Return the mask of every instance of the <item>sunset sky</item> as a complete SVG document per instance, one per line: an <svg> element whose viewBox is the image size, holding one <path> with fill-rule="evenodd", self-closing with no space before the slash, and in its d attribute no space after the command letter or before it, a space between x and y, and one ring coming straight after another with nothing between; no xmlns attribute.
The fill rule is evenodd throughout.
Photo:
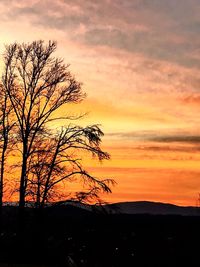
<svg viewBox="0 0 200 267"><path fill-rule="evenodd" d="M4 44L15 42L29 42L40 39L57 41L58 47L56 54L70 64L70 69L78 81L83 82L83 90L88 94L86 99L82 104L67 108L74 113L79 114L83 112L88 112L88 116L79 123L86 125L96 123L100 123L105 134L103 140L103 148L111 154L111 160L100 165L92 161L87 161L88 169L98 177L110 177L115 179L117 184L113 189L112 195L105 195L104 199L110 202L124 201L145 200L168 202L181 205L195 205L200 189L200 15L200 0L194 0L62 0L0 0L0 50L2 55Z"/></svg>

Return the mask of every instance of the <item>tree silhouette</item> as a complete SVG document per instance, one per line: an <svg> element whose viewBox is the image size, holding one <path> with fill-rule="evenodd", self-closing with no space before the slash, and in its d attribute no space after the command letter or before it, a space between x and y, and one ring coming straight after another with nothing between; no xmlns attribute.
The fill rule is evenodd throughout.
<svg viewBox="0 0 200 267"><path fill-rule="evenodd" d="M99 160L105 159L109 159L108 153L104 152L100 149L101 138L103 134L98 125L94 125L86 127L81 127L70 124L66 127L63 127L56 132L51 129L51 124L58 120L65 120L76 119L69 116L55 116L55 113L60 107L70 103L78 103L84 99L85 95L81 89L81 85L71 74L68 69L69 66L64 64L62 59L51 56L56 49L56 43L51 41L45 46L43 41L35 41L29 44L21 44L15 43L7 46L4 55L5 69L2 80L3 90L8 98L14 114L12 119L15 124L14 133L19 143L20 141L19 149L22 156L21 165L21 171L19 191L19 208L24 209L26 199L34 199L38 206L43 207L56 193L55 189L57 185L73 177L78 176L82 178L89 186L89 190L94 197L100 189L110 193L109 183L114 181L108 179L101 181L90 175L81 165L81 159L74 157L74 151L86 151L92 153L93 156L97 156Z"/></svg>
<svg viewBox="0 0 200 267"><path fill-rule="evenodd" d="M111 192L109 184L113 184L113 180L109 179L99 180L88 173L82 166L81 161L80 153L85 152L90 153L95 156L100 160L109 159L109 154L102 151L100 147L101 137L103 133L97 125L95 125L84 127L69 125L68 127L64 127L58 132L50 137L49 134L43 135L43 139L38 140L36 144L35 151L32 155L30 169L29 167L30 178L28 181L28 188L27 193L31 195L36 204L37 207L44 207L45 203L57 199L61 196L56 194L57 190L56 186L62 183L73 181L76 179L82 180L85 185L85 191L79 192L74 195L68 193L68 199L72 199L81 201L85 200L87 195L87 200L98 196L101 191L106 192ZM78 152L79 156L76 156Z"/></svg>

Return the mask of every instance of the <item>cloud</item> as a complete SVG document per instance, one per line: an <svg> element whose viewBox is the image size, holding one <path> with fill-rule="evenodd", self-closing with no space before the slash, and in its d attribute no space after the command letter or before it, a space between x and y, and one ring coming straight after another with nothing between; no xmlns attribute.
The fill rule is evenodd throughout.
<svg viewBox="0 0 200 267"><path fill-rule="evenodd" d="M151 131L145 131L125 132L107 133L107 136L114 137L121 139L140 141L149 141L163 143L171 143L200 144L200 134L198 135L192 135L188 133L176 134L172 133L170 134L166 134L165 131L161 131L160 135L158 131L153 131L149 130ZM157 149L161 149L154 146L150 146L149 149L153 148ZM164 149L169 149L165 147Z"/></svg>
<svg viewBox="0 0 200 267"><path fill-rule="evenodd" d="M185 146L184 144L176 146L163 146L163 145L161 146L153 144L149 145L138 146L136 149L143 151L161 152L176 152L181 153L179 152L190 153L199 153L200 149L200 148L198 145L197 147L195 142L195 145L196 146Z"/></svg>
<svg viewBox="0 0 200 267"><path fill-rule="evenodd" d="M199 144L200 142L200 135L197 136L193 135L188 136L174 135L176 136L171 135L173 136L160 136L154 137L150 140L163 143L172 143L176 142L181 143L188 143Z"/></svg>
<svg viewBox="0 0 200 267"><path fill-rule="evenodd" d="M145 0L131 1L127 0L123 1L113 1L103 0L100 2L77 0L62 0L52 1L48 0L40 1L21 1L13 0L9 2L9 9L7 6L7 1L1 1L3 18L17 20L24 17L33 25L42 27L46 29L53 28L71 35L70 38L78 42L93 46L105 46L122 50L132 53L140 53L152 58L176 63L188 67L200 67L200 59L190 56L191 52L199 48L200 40L198 36L200 32L200 26L199 13L200 5L198 0L181 1L175 0L164 1L156 0L147 1ZM84 31L79 31L81 26Z"/></svg>

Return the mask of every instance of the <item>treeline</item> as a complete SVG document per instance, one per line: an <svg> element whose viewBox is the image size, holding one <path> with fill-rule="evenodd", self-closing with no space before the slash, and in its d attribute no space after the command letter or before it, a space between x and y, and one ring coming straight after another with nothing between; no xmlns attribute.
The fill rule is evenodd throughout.
<svg viewBox="0 0 200 267"><path fill-rule="evenodd" d="M22 44L14 43L5 47L5 51L3 55L4 63L4 67L0 87L0 202L0 209L3 203L6 185L13 178L9 178L8 171L12 168L19 177L17 183L13 183L12 190L18 193L19 197L19 205L20 209L24 209L26 201L31 201L36 207L43 208L48 202L55 201L67 198L74 199L81 201L87 201L93 199L98 199L101 192L111 192L110 185L114 181L110 179L100 180L88 173L81 164L81 155L88 153L96 157L100 160L109 159L109 154L100 148L101 140L103 133L97 124L84 127L78 126L71 122L80 118L82 116L76 116L63 114L61 107L65 107L67 104L78 103L85 98L85 94L82 89L80 84L69 71L69 65L65 65L62 59L52 56L56 49L56 42L50 41L46 46L43 41L36 41L26 44ZM84 190L71 194L67 195L59 190L59 185L69 181L73 182L75 179L79 179L84 185ZM55 128L57 121L62 121L65 126Z"/></svg>

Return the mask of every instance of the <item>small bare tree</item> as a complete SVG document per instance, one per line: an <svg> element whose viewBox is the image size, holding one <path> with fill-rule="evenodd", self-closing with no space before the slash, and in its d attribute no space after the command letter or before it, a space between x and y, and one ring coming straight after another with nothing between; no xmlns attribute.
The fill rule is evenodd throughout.
<svg viewBox="0 0 200 267"><path fill-rule="evenodd" d="M64 127L51 138L48 137L41 142L41 138L36 145L35 152L32 157L31 164L29 171L31 175L29 175L30 178L27 191L35 201L37 207L44 207L45 204L55 199L56 191L56 186L75 179L81 179L85 186L86 191L79 192L72 196L73 195L68 194L68 199L75 199L82 202L82 201L92 199L98 199L100 192L111 192L109 185L115 182L111 179L99 180L88 173L83 167L81 163L82 156L84 156L88 153L90 153L99 160L109 159L109 154L101 150L100 145L103 133L97 125L85 127L70 125L64 128Z"/></svg>

